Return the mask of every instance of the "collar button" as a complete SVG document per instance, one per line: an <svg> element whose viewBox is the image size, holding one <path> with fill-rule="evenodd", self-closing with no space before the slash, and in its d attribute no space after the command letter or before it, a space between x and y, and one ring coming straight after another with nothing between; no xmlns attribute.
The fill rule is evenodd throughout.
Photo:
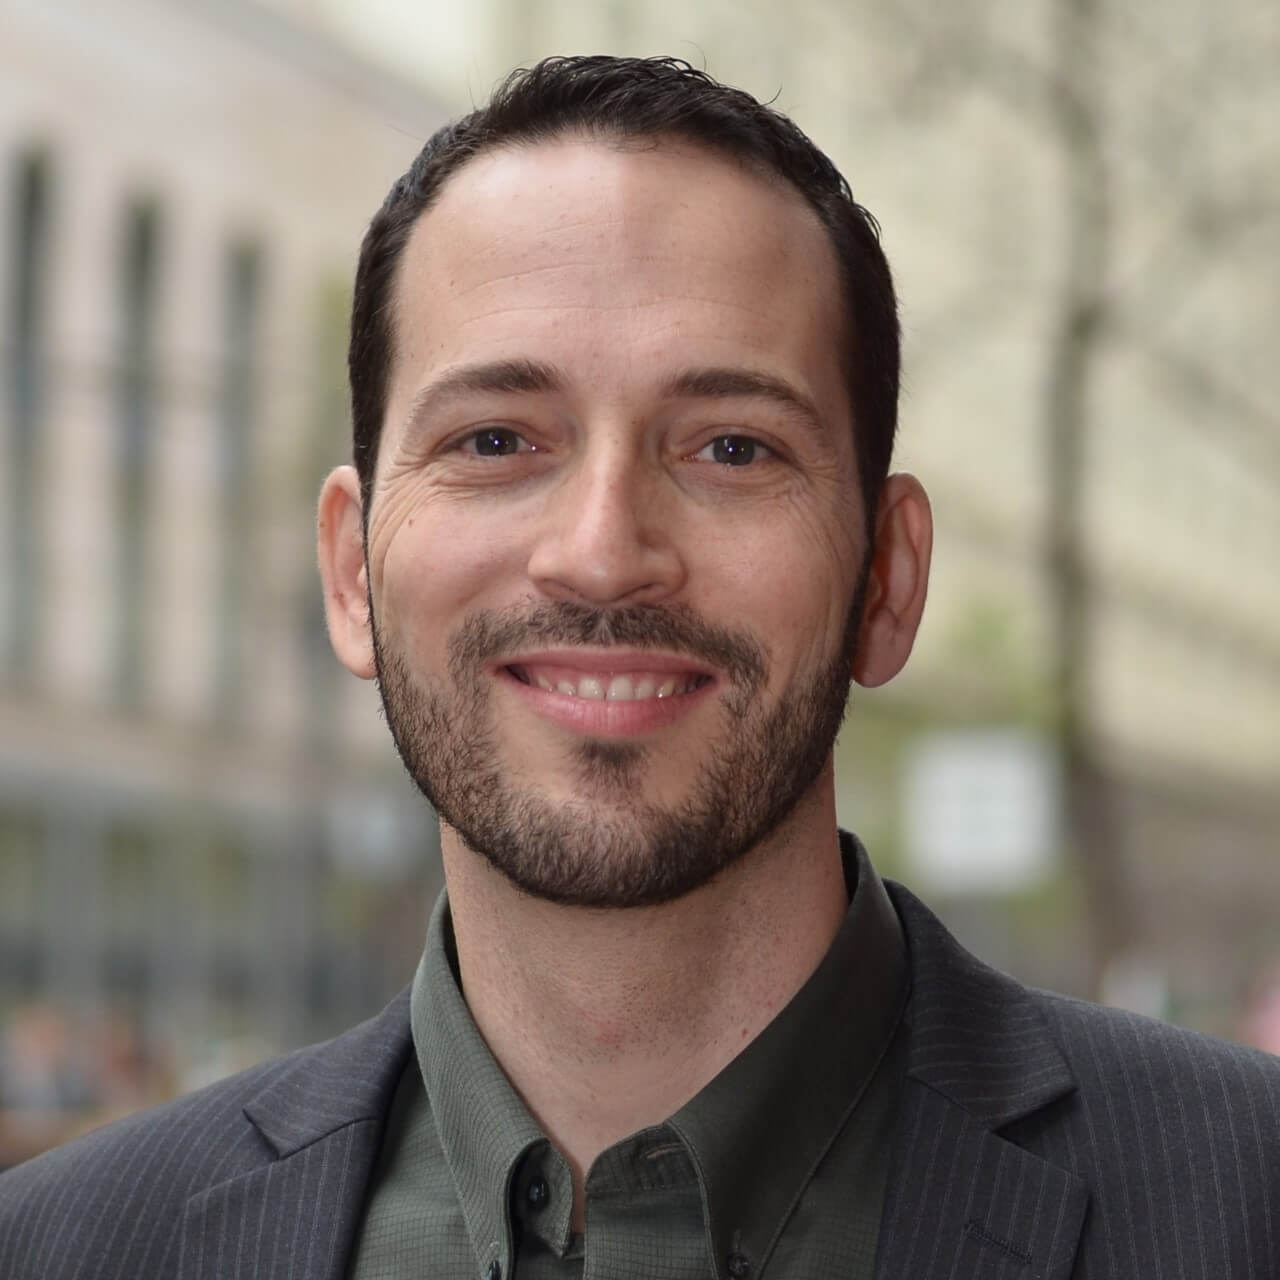
<svg viewBox="0 0 1280 1280"><path fill-rule="evenodd" d="M536 1211L545 1207L550 1200L550 1189L547 1180L540 1176L535 1176L527 1185L525 1195L529 1208Z"/></svg>
<svg viewBox="0 0 1280 1280"><path fill-rule="evenodd" d="M741 1252L730 1252L726 1260L726 1268L729 1276L736 1280L742 1280L750 1274L751 1266L748 1258Z"/></svg>

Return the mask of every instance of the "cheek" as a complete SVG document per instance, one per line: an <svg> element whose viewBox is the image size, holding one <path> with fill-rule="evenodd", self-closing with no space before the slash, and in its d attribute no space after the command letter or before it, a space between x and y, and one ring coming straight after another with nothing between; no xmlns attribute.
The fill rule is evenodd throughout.
<svg viewBox="0 0 1280 1280"><path fill-rule="evenodd" d="M773 511L729 533L706 537L702 544L703 581L720 580L725 593L716 610L731 624L752 629L771 651L777 676L785 681L798 669L828 662L841 642L861 562L861 540L855 530L796 503Z"/></svg>
<svg viewBox="0 0 1280 1280"><path fill-rule="evenodd" d="M371 520L369 553L376 613L381 631L396 636L408 650L433 650L475 608L493 606L502 583L512 581L511 568L521 563L519 531L509 523L479 518L471 505L438 499L388 504L383 521Z"/></svg>
<svg viewBox="0 0 1280 1280"><path fill-rule="evenodd" d="M842 632L857 584L865 549L865 537L857 520L857 510L841 505L825 515L809 510L799 523L800 541L794 552L796 566L804 571L797 575L817 587L819 605L825 608L827 628Z"/></svg>

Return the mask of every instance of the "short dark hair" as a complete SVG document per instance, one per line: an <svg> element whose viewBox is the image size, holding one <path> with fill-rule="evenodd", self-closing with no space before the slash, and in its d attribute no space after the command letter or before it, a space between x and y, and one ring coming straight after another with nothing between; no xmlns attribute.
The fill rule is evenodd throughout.
<svg viewBox="0 0 1280 1280"><path fill-rule="evenodd" d="M849 324L843 363L849 391L861 488L869 529L891 456L896 426L900 368L900 333L894 287L874 217L853 199L848 183L828 157L786 116L676 58L552 57L508 75L487 104L436 131L390 191L363 239L355 282L349 354L354 456L367 516L395 345L394 288L396 267L417 219L431 206L448 177L476 155L504 146L546 141L574 133L609 139L674 139L696 144L787 180L803 195L826 229L838 257Z"/></svg>

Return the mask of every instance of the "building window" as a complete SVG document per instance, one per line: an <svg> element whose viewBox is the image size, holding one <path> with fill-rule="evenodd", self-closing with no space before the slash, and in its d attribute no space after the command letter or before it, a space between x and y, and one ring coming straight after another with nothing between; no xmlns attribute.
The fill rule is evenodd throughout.
<svg viewBox="0 0 1280 1280"><path fill-rule="evenodd" d="M151 201L133 203L126 211L120 257L120 343L117 386L118 472L117 547L117 630L115 650L116 695L123 705L132 707L140 704L144 685L147 590L147 539L150 511L150 470L158 407L159 377L156 347L161 228L158 209Z"/></svg>
<svg viewBox="0 0 1280 1280"><path fill-rule="evenodd" d="M220 560L218 590L216 660L216 715L229 722L236 719L244 697L244 651L252 557L251 449L260 423L261 386L260 363L262 336L263 254L257 245L241 242L229 247L225 265L222 310L222 353L218 407L218 488Z"/></svg>
<svg viewBox="0 0 1280 1280"><path fill-rule="evenodd" d="M8 486L4 504L6 576L9 594L0 610L6 621L2 642L5 669L19 682L30 676L39 641L40 585L38 530L39 501L38 450L48 391L48 305L51 249L52 185L51 163L47 153L35 149L17 157L12 188L5 351L6 359Z"/></svg>

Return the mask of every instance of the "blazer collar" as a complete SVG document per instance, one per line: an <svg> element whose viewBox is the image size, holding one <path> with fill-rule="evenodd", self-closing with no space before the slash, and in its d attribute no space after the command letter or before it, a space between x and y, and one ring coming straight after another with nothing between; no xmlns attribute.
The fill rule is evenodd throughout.
<svg viewBox="0 0 1280 1280"><path fill-rule="evenodd" d="M912 1031L908 1074L955 1102L991 1130L1002 1128L1075 1091L1075 1077L1051 1034L1032 992L1015 980L987 966L965 951L932 913L906 889L890 883L890 893L907 933L913 985L909 1014Z"/></svg>
<svg viewBox="0 0 1280 1280"><path fill-rule="evenodd" d="M945 1277L1034 1277L1038 1280L1067 1280L1071 1272L1089 1199L1087 1186L1071 1172L1022 1149L999 1131L1073 1094L1075 1079L1030 991L971 957L917 899L898 885L889 888L907 934L913 990L907 1012L910 1045L896 1149L892 1158L877 1258L877 1280L941 1280Z"/></svg>
<svg viewBox="0 0 1280 1280"><path fill-rule="evenodd" d="M925 907L903 888L887 886L905 928L911 964L910 1049L897 1148L892 1156L877 1262L878 1280L940 1280L957 1275L1068 1280L1088 1202L1088 1188L1073 1174L1023 1150L997 1131L1071 1094L1076 1084L1030 992L969 956ZM375 1019L324 1045L301 1051L243 1109L264 1141L262 1162L194 1195L186 1206L178 1273L181 1280L245 1280L267 1274L287 1280L341 1280L359 1223L387 1112L411 1048L407 991Z"/></svg>
<svg viewBox="0 0 1280 1280"><path fill-rule="evenodd" d="M269 1143L277 1157L286 1157L350 1124L363 1120L383 1121L411 1048L407 989L401 992L380 1014L332 1040L297 1052L293 1069L282 1073L244 1106L245 1115Z"/></svg>
<svg viewBox="0 0 1280 1280"><path fill-rule="evenodd" d="M263 1138L262 1158L253 1167L236 1171L191 1197L186 1204L179 1255L178 1280L248 1280L269 1275L275 1280L342 1280L376 1162L386 1116L411 1048L406 990L376 1018L327 1043L300 1051L285 1061L270 1083L243 1106L244 1115Z"/></svg>

